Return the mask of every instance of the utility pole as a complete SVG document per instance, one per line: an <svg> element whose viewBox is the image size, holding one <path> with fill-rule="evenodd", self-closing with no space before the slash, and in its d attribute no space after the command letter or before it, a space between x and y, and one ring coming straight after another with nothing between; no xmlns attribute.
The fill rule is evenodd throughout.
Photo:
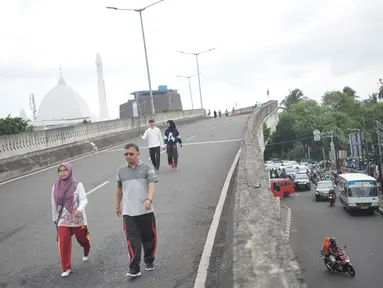
<svg viewBox="0 0 383 288"><path fill-rule="evenodd" d="M29 103L30 109L32 113L33 122L34 121L38 120L37 119L37 110L36 106L35 97L33 93L32 92L29 96Z"/></svg>
<svg viewBox="0 0 383 288"><path fill-rule="evenodd" d="M383 177L382 173L383 169L382 156L383 129L383 126L377 119L376 124L376 131L378 143L378 153L379 153L377 161L379 172L379 179L381 186L381 190L383 187Z"/></svg>
<svg viewBox="0 0 383 288"><path fill-rule="evenodd" d="M178 76L180 75L176 76L180 78L184 78L188 79L189 87L189 91L191 100L192 110L194 110L194 106L193 101L192 91L190 79L193 77L199 75L197 74L189 76Z"/></svg>
<svg viewBox="0 0 383 288"><path fill-rule="evenodd" d="M164 1L165 0L160 0L158 1L153 3L143 8L137 9L126 9L114 7L105 7L108 9L124 11L131 11L138 12L140 17L140 21L142 34L143 40L144 51L146 63L147 76L148 80L149 91L150 99L152 114L155 114L155 109L154 104L153 93L151 83L151 79L149 65L147 49L145 36L144 27L143 23L142 12L151 7L159 3Z"/></svg>
<svg viewBox="0 0 383 288"><path fill-rule="evenodd" d="M198 58L199 55L205 53L215 50L215 48L212 48L210 49L196 53L185 52L183 51L178 51L179 53L193 55L196 57L197 75L198 75L199 91L200 97L201 109L203 109L203 104L201 88L200 74Z"/></svg>

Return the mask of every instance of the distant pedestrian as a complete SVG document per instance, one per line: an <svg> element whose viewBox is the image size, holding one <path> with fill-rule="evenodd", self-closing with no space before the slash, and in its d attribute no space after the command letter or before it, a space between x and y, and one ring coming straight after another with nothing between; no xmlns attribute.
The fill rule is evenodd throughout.
<svg viewBox="0 0 383 288"><path fill-rule="evenodd" d="M157 126L156 128L154 119L150 119L149 122L149 127L144 133L141 138L144 139L148 139L149 152L152 163L155 169L158 171L160 167L160 159L161 149L164 145L161 133L161 131Z"/></svg>
<svg viewBox="0 0 383 288"><path fill-rule="evenodd" d="M155 269L154 263L157 244L157 237L156 224L153 206L152 204L155 191L155 185L158 181L155 171L151 166L141 161L140 156L139 147L134 144L127 144L124 149L124 155L127 163L119 168L117 174L117 198L116 213L118 217L123 216L124 230L127 238L128 248L130 259L129 271L125 276L136 277L141 276L140 267L142 247L144 251L145 270L150 271ZM121 201L122 203L122 211L121 208Z"/></svg>
<svg viewBox="0 0 383 288"><path fill-rule="evenodd" d="M74 234L79 244L83 247L83 262L88 261L90 249L89 231L87 225L87 219L85 211L85 208L88 202L83 184L75 179L72 174L72 166L68 163L63 163L59 165L58 170L59 178L53 187L51 196L53 220L57 228L59 247L63 272L62 271L61 277L66 277L70 275L71 271L71 259L72 237Z"/></svg>
<svg viewBox="0 0 383 288"><path fill-rule="evenodd" d="M168 159L168 164L172 166L170 167L175 170L178 171L178 155L179 157L178 148L178 143L182 146L182 140L180 136L180 134L176 127L175 122L172 120L168 120L167 123L169 127L165 130L165 133L164 138L167 151Z"/></svg>

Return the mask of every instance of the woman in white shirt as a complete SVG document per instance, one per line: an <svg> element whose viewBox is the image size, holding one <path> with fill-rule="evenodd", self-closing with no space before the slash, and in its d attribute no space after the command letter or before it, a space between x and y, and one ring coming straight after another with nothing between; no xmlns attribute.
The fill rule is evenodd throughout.
<svg viewBox="0 0 383 288"><path fill-rule="evenodd" d="M71 273L71 256L72 240L71 238L74 234L78 242L84 248L83 260L84 262L88 260L90 249L89 231L87 225L87 219L85 209L88 201L83 184L75 179L72 174L72 166L68 163L60 163L58 170L59 178L53 187L51 196L52 206L52 212L53 220L57 228L59 245L59 249L63 271L60 277L68 277Z"/></svg>

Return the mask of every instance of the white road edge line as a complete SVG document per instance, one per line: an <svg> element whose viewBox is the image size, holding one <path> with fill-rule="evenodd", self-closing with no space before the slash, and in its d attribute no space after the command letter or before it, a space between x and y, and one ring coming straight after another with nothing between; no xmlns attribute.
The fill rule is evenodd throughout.
<svg viewBox="0 0 383 288"><path fill-rule="evenodd" d="M190 137L185 140L188 141L196 137L196 135L194 135Z"/></svg>
<svg viewBox="0 0 383 288"><path fill-rule="evenodd" d="M215 239L220 220L224 205L226 199L229 186L234 173L234 171L239 160L241 149L239 149L235 157L231 167L228 173L217 205L215 211L208 233L199 265L197 274L194 286L194 288L201 288L205 287L208 271L210 260Z"/></svg>
<svg viewBox="0 0 383 288"><path fill-rule="evenodd" d="M290 242L289 241L291 226L292 215L291 210L289 207L285 206L280 206L287 209L287 217L285 227L285 235L286 243Z"/></svg>
<svg viewBox="0 0 383 288"><path fill-rule="evenodd" d="M101 188L109 183L111 181L106 181L104 182L91 190L86 193L86 195L89 195Z"/></svg>
<svg viewBox="0 0 383 288"><path fill-rule="evenodd" d="M209 127L208 131L215 129L216 129L216 126L214 126L210 128Z"/></svg>
<svg viewBox="0 0 383 288"><path fill-rule="evenodd" d="M165 150L164 150L159 153L162 154L167 151ZM148 156L148 160L151 160L150 156L149 158Z"/></svg>
<svg viewBox="0 0 383 288"><path fill-rule="evenodd" d="M239 139L235 139L219 140L214 140L210 141L200 142L183 143L183 146L196 145L200 145L211 144L220 143L235 142L239 142L243 140L241 139L237 138ZM121 149L117 149L109 150L108 151L104 150L106 152L119 152L123 151L122 147ZM140 149L147 149L150 147L140 147Z"/></svg>

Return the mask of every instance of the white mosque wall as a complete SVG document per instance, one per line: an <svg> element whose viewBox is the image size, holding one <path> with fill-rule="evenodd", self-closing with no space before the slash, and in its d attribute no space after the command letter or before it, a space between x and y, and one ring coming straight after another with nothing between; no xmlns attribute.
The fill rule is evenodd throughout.
<svg viewBox="0 0 383 288"><path fill-rule="evenodd" d="M123 120L114 120L84 124L79 124L74 126L51 129L43 131L26 132L14 135L0 136L0 159L3 159L16 156L69 144L88 141L92 139L132 129L147 127L149 118L154 118L157 123L163 123L170 119L175 119L195 115L205 114L205 110L199 109L197 110L187 110L168 113L162 113Z"/></svg>

